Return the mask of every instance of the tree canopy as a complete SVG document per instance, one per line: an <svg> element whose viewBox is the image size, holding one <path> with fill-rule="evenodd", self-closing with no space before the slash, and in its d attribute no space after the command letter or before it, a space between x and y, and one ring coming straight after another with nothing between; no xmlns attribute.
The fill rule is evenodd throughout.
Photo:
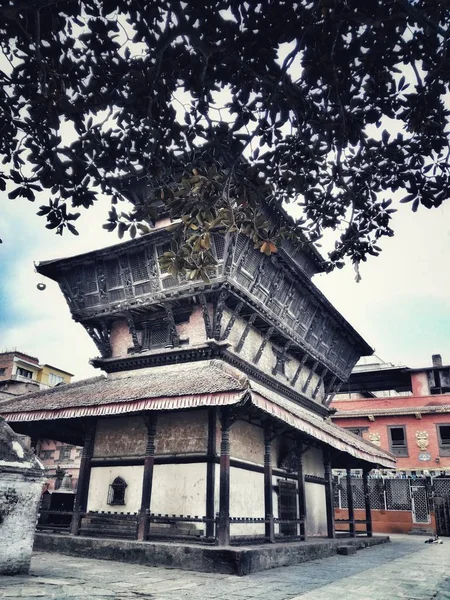
<svg viewBox="0 0 450 600"><path fill-rule="evenodd" d="M151 0L4 0L0 8L0 41L3 57L0 66L0 153L3 158L0 186L12 198L46 198L38 213L47 219L47 228L75 233L79 207L87 209L105 193L113 202L104 228L123 234L145 233L163 202L180 223L175 229L173 251L165 257L173 269L188 269L195 278L213 261L210 251L210 229L245 232L263 253L275 253L282 237L289 236L301 243L317 241L327 228L339 231L335 246L327 259L330 269L348 257L356 263L380 252L379 239L391 235L392 196L397 193L415 209L437 207L449 196L449 48L450 9L441 0L246 0ZM260 207L298 203L300 207L296 226L274 226ZM123 208L124 178L131 176L144 193L135 195L132 209Z"/></svg>

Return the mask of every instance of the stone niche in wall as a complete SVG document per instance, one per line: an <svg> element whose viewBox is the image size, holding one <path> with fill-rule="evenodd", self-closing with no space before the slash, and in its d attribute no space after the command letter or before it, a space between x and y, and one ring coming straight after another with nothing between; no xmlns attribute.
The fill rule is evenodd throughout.
<svg viewBox="0 0 450 600"><path fill-rule="evenodd" d="M30 564L38 509L43 485L45 481L45 467L36 457L23 437L16 434L0 416L0 570L0 575L8 575L28 572Z"/></svg>

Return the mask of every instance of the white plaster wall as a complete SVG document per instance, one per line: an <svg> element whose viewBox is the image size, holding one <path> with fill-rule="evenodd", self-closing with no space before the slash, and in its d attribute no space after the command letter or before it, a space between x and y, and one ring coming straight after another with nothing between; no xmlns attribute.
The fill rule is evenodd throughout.
<svg viewBox="0 0 450 600"><path fill-rule="evenodd" d="M324 462L323 453L321 448L311 448L303 454L303 466L305 475L312 475L322 477L324 477Z"/></svg>
<svg viewBox="0 0 450 600"><path fill-rule="evenodd" d="M151 512L155 513L183 515L192 515L205 516L206 506L206 464L202 463L184 464L155 465L153 477Z"/></svg>
<svg viewBox="0 0 450 600"><path fill-rule="evenodd" d="M144 468L143 466L93 467L91 471L87 510L92 511L131 512L138 512L141 504L143 472ZM113 482L116 477L121 477L127 484L125 495L125 505L113 506L107 504L109 485Z"/></svg>
<svg viewBox="0 0 450 600"><path fill-rule="evenodd" d="M261 518L265 516L264 503L264 473L257 473L234 467L230 467L230 517L244 517ZM230 528L230 536L243 535L263 535L265 530L264 524L232 524ZM220 465L216 465L215 480L215 514L219 513L220 483ZM273 498L275 516L278 516L277 499L277 495L274 491ZM277 478L273 477L273 483L275 486Z"/></svg>
<svg viewBox="0 0 450 600"><path fill-rule="evenodd" d="M290 383L296 372L300 362L288 354L289 361L285 366L285 375L278 373L273 376L272 371L276 362L276 358L272 348L272 344L269 339L258 363L254 365L262 371L286 385L292 387ZM254 359L263 340L263 336L254 328L250 327L247 337L240 352L236 354L251 364L255 364ZM226 341L231 344L229 351L236 352L235 348L239 341L246 326L246 321L238 316ZM298 392L302 393L302 388L311 371L304 366L294 388ZM319 380L319 375L313 374L305 395L311 398L314 391ZM232 315L231 311L225 310L222 322L222 331L224 331ZM324 395L323 385L321 385L315 399L316 403L321 403Z"/></svg>
<svg viewBox="0 0 450 600"><path fill-rule="evenodd" d="M262 518L265 516L264 503L264 474L245 470L239 468L231 467L230 472L230 517L243 517ZM264 524L231 524L230 531L230 535L251 535L264 534Z"/></svg>
<svg viewBox="0 0 450 600"><path fill-rule="evenodd" d="M31 558L38 507L42 490L43 479L31 479L18 474L4 472L0 471L0 506L1 510L0 529L0 575L23 573L28 572Z"/></svg>
<svg viewBox="0 0 450 600"><path fill-rule="evenodd" d="M325 493L325 487L324 485L306 482L305 486L306 506L306 520L305 527L307 536L327 536L327 531L326 500Z"/></svg>

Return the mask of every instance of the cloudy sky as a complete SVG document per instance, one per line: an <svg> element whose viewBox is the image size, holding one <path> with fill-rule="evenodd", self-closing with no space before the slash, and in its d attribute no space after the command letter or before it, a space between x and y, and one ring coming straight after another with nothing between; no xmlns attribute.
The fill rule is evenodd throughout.
<svg viewBox="0 0 450 600"><path fill-rule="evenodd" d="M316 284L383 359L413 367L429 365L432 353L441 353L446 364L450 364L450 287L449 280L450 250L450 205L429 211L420 207L416 215L410 212L409 206L402 205L394 217L395 237L384 241L382 254L361 266L362 282L356 283L352 266L331 274L315 277ZM41 292L35 287L43 279L35 273L33 262L73 255L117 242L115 233L107 233L100 227L108 208L107 199L85 213L77 223L80 233L79 238L66 233L63 238L46 229L44 220L36 216L37 206L23 199L9 200L5 194L0 201L0 238L4 239L0 247L0 351L15 348L38 357L42 361L75 373L76 379L98 375L87 361L99 352L82 327L71 320L69 310L57 285L46 279L47 290Z"/></svg>

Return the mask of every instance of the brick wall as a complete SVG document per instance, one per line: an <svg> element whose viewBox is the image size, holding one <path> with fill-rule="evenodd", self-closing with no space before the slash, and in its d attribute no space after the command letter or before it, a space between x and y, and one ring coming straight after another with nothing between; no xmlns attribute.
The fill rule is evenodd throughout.
<svg viewBox="0 0 450 600"><path fill-rule="evenodd" d="M397 469L402 470L450 470L450 457L441 456L438 439L437 424L450 424L450 413L441 413L439 414L422 414L420 420L413 415L407 415L383 417L375 417L375 421L371 421L366 417L357 417L341 418L334 420L340 427L355 427L368 428L363 434L364 439L371 441L371 434L378 434L380 438L380 447L390 452L388 426L405 426L408 451L408 457L397 457ZM422 451L418 445L416 435L420 430L428 433L428 447ZM430 454L430 460L420 460L419 455Z"/></svg>

